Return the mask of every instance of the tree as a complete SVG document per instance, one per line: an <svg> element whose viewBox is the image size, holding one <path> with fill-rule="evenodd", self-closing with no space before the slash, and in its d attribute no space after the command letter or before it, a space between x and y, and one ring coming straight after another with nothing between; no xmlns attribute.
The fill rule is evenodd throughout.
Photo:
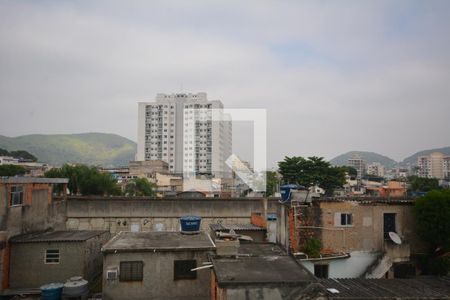
<svg viewBox="0 0 450 300"><path fill-rule="evenodd" d="M0 177L5 176L12 176L23 175L26 173L26 169L24 167L16 165L0 165Z"/></svg>
<svg viewBox="0 0 450 300"><path fill-rule="evenodd" d="M267 197L272 196L275 194L278 183L279 185L279 180L277 172L271 171L267 171L266 174L266 195Z"/></svg>
<svg viewBox="0 0 450 300"><path fill-rule="evenodd" d="M416 218L418 234L431 245L432 249L443 248L450 250L450 190L434 190L422 197L417 199L415 205L414 210Z"/></svg>
<svg viewBox="0 0 450 300"><path fill-rule="evenodd" d="M143 178L136 178L131 180L127 183L125 187L124 194L127 196L147 196L151 197L155 196L155 192L156 186L155 184L148 181L147 179Z"/></svg>
<svg viewBox="0 0 450 300"><path fill-rule="evenodd" d="M302 157L285 157L284 161L278 162L279 171L283 178L284 183L296 183L301 185L307 187L317 184L324 189L328 195L332 194L335 188L342 187L345 183L345 175L346 169L342 167L337 167L333 166L323 158L314 156L306 159Z"/></svg>
<svg viewBox="0 0 450 300"><path fill-rule="evenodd" d="M427 192L433 190L439 189L439 183L438 179L434 178L426 178L420 177L413 175L415 176L410 176L408 177L408 181L410 185L410 191L415 192Z"/></svg>
<svg viewBox="0 0 450 300"><path fill-rule="evenodd" d="M95 195L120 195L120 188L117 184L117 182L111 174L107 173L101 173L94 166L79 165L73 166L66 164L58 169L51 169L45 173L45 177L54 178L69 178L68 187L70 194Z"/></svg>
<svg viewBox="0 0 450 300"><path fill-rule="evenodd" d="M10 152L4 149L0 148L0 156L11 156L15 158L29 160L35 162L37 161L37 158L35 156L28 152L23 150L19 150L13 151Z"/></svg>

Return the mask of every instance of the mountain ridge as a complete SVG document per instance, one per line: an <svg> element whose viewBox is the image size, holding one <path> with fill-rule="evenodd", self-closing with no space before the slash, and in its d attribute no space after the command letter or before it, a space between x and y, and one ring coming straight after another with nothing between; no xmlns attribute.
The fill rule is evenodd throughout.
<svg viewBox="0 0 450 300"><path fill-rule="evenodd" d="M28 151L39 159L40 162L45 162L54 165L61 165L65 163L79 163L102 166L113 166L128 165L129 160L134 160L137 146L135 142L116 134L93 132L87 133L63 134L32 134L15 137L9 137L0 135L0 147L10 151L19 149Z"/></svg>

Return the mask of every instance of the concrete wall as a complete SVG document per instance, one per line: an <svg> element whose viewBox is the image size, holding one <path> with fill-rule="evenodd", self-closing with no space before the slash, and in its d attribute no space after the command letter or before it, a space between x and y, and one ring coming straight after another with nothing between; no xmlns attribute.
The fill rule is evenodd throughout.
<svg viewBox="0 0 450 300"><path fill-rule="evenodd" d="M16 244L11 244L11 259L10 288L38 288L44 284L54 282L65 282L65 280L73 276L84 276L83 269L84 264L83 261L85 245L81 242L66 242L64 243L57 242L53 243L38 243ZM45 255L46 249L60 249L60 264L45 264Z"/></svg>
<svg viewBox="0 0 450 300"><path fill-rule="evenodd" d="M323 248L338 252L367 251L384 251L385 240L384 237L384 224L383 213L396 213L396 230L403 240L411 245L412 253L420 252L423 246L414 229L415 225L413 213L413 205L406 205L400 204L396 205L390 204L363 204L356 202L347 201L345 202L321 202L320 207L322 214L322 226L326 228L320 230L322 238ZM346 213L351 213L353 217L353 225L342 227L334 224L335 213L339 212Z"/></svg>
<svg viewBox="0 0 450 300"><path fill-rule="evenodd" d="M206 251L194 251L186 252L145 252L106 254L104 255L103 282L103 300L115 300L128 299L143 300L152 299L156 300L175 299L185 300L194 299L210 299L210 289L211 273L209 269L197 270L197 279L174 280L174 260L196 259L198 267L202 266L202 263L208 261ZM143 281L125 282L120 282L119 279L115 280L106 280L106 271L110 269L120 268L120 261L143 261Z"/></svg>
<svg viewBox="0 0 450 300"><path fill-rule="evenodd" d="M102 245L107 242L110 236L108 232L83 242L57 242L35 243L15 243L11 244L11 259L10 288L37 288L44 284L54 282L64 282L71 277L76 276L81 276L91 282L101 274L103 261L101 250ZM45 257L46 249L60 249L60 264L45 264Z"/></svg>
<svg viewBox="0 0 450 300"><path fill-rule="evenodd" d="M221 221L225 224L250 224L251 212L262 212L262 199L216 199L212 198L198 199L150 199L98 198L90 197L89 200L80 198L69 198L67 202L67 218L66 227L70 230L108 230L112 233L117 233L121 231L131 231L132 225L140 231L155 231L160 230L179 231L179 217L186 215L194 215L202 217L202 230L209 230L209 225ZM277 200L268 200L268 213L276 213Z"/></svg>

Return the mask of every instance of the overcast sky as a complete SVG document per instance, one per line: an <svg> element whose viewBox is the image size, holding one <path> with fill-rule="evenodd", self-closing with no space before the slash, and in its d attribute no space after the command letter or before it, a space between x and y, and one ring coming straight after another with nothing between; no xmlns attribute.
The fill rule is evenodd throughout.
<svg viewBox="0 0 450 300"><path fill-rule="evenodd" d="M157 93L188 92L207 92L210 99L220 99L227 108L266 108L268 116L268 165L272 166L286 155L324 156L328 159L350 150L365 150L378 152L399 160L419 150L450 145L450 1L333 1L44 1L0 1L0 134L10 136L39 133L109 132L137 140L137 101L152 101Z"/></svg>

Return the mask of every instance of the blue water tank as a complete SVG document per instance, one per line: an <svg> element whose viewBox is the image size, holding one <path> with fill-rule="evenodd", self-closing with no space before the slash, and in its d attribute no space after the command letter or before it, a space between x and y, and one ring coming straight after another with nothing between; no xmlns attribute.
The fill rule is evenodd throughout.
<svg viewBox="0 0 450 300"><path fill-rule="evenodd" d="M288 201L290 200L291 190L297 190L304 189L304 187L297 184L286 184L288 185L284 185L280 186L280 192L283 202Z"/></svg>
<svg viewBox="0 0 450 300"><path fill-rule="evenodd" d="M41 299L44 300L58 300L61 298L61 294L64 286L64 284L60 283L49 283L51 284L47 284L40 287L41 293Z"/></svg>
<svg viewBox="0 0 450 300"><path fill-rule="evenodd" d="M196 216L184 216L180 218L181 230L187 232L195 232L200 230L201 218Z"/></svg>

